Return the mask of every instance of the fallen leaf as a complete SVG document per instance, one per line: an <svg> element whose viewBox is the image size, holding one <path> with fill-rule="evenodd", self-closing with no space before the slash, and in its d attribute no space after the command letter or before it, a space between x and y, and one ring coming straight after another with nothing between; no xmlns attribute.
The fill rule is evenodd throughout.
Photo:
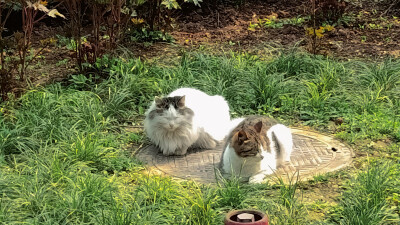
<svg viewBox="0 0 400 225"><path fill-rule="evenodd" d="M57 9L53 9L51 10L46 14L51 17L56 18L56 16L59 16L65 19L66 19L65 16L60 13L59 13Z"/></svg>
<svg viewBox="0 0 400 225"><path fill-rule="evenodd" d="M393 51L389 51L389 54L395 57L396 58L400 57L400 50L395 50Z"/></svg>

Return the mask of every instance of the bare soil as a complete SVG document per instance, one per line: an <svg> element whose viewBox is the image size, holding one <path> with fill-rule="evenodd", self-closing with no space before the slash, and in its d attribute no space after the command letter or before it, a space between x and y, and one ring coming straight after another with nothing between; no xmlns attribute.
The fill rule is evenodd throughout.
<svg viewBox="0 0 400 225"><path fill-rule="evenodd" d="M218 44L225 43L239 43L243 47L251 48L261 42L272 42L277 43L284 47L291 47L296 44L308 50L310 41L305 32L306 24L299 25L285 25L281 28L273 28L249 30L250 23L257 23L258 19L263 19L275 15L278 20L307 16L309 11L309 1L277 1L273 3L269 1L250 1L239 8L231 6L218 6L214 9L199 9L193 13L181 16L178 20L178 29L171 33L179 45L194 45L212 43ZM333 30L319 40L319 54L330 55L343 58L363 58L391 56L398 57L400 52L399 40L400 36L400 20L395 17L400 17L399 11L394 10L386 12L389 6L370 3L362 3L362 5L348 4L342 22Z"/></svg>
<svg viewBox="0 0 400 225"><path fill-rule="evenodd" d="M257 23L259 19L270 18L271 15L276 17L278 21L289 18L304 17L309 14L309 1L295 1L289 0L281 1L269 0L267 1L246 1L245 5L240 6L228 5L209 5L205 4L200 8L193 10L181 10L175 21L175 29L170 33L174 39L174 43L123 43L135 56L150 60L158 60L163 57L169 59L179 56L183 50L192 50L200 47L218 51L222 49L243 50L257 54L268 46L272 46L282 49L289 49L295 47L311 52L310 38L306 34L307 23L296 25L286 24L279 28L257 28L253 30L249 29L250 23ZM357 1L358 3L348 4L341 22L335 26L333 30L324 34L322 38L318 39L317 53L344 59L356 58L373 59L383 58L389 56L396 58L400 56L400 47L399 43L400 35L400 7L393 7L388 10L389 5L380 5L372 2ZM74 72L71 52L64 47L56 46L48 46L41 54L40 58L36 59L29 71L33 83L40 84L62 80L68 75ZM58 34L63 35L63 28L42 24L35 30L36 49L40 49L39 41L44 38L48 38Z"/></svg>

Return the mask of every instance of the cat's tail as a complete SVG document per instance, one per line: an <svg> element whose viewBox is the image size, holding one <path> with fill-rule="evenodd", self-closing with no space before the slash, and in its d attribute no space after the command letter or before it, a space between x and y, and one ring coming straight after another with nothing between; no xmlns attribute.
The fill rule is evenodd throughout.
<svg viewBox="0 0 400 225"><path fill-rule="evenodd" d="M281 124L278 124L271 127L273 136L277 143L279 147L279 153L277 159L278 164L282 164L285 161L290 161L290 157L293 150L293 141L292 134L289 128Z"/></svg>

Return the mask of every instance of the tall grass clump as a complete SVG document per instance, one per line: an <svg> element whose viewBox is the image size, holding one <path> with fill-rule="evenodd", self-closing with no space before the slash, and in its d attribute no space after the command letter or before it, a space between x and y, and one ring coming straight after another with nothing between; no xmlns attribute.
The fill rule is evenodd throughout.
<svg viewBox="0 0 400 225"><path fill-rule="evenodd" d="M1 112L0 113L0 157L4 157L6 155L23 151L23 149L28 149L32 147L32 149L35 142L31 138L23 136L24 125L19 125L17 126L9 122Z"/></svg>
<svg viewBox="0 0 400 225"><path fill-rule="evenodd" d="M131 225L154 224L166 224L170 222L161 213L156 206L151 205L147 206L139 205L141 204L135 201L138 199L132 199L133 203L125 202L121 204L115 201L108 210L101 209L100 217L96 218L97 224L102 224L106 225L110 224L121 225Z"/></svg>
<svg viewBox="0 0 400 225"><path fill-rule="evenodd" d="M377 161L369 164L365 171L361 172L347 184L347 190L343 193L341 202L340 203L340 224L396 224L400 221L398 216L388 202L388 198L394 189L394 185L398 185L398 182L392 183L392 176L395 169L398 175L398 165L393 165L389 162L381 162Z"/></svg>
<svg viewBox="0 0 400 225"><path fill-rule="evenodd" d="M62 150L64 155L72 162L83 162L95 169L99 171L113 171L115 170L120 171L130 167L130 163L127 159L127 154L118 150L120 148L120 144L114 140L116 137L112 135L106 136L100 133L90 133L86 134L78 133L69 140L61 145Z"/></svg>
<svg viewBox="0 0 400 225"><path fill-rule="evenodd" d="M400 126L398 119L398 101L400 94L399 83L400 85L399 60L387 59L382 62L368 63L357 61L345 64L350 72L351 76L346 79L343 83L344 90L343 95L351 104L347 113L343 113L347 122L341 125L340 129L337 135L342 138L351 142L367 138L374 140L388 138L399 141Z"/></svg>
<svg viewBox="0 0 400 225"><path fill-rule="evenodd" d="M305 123L320 126L326 124L328 121L341 116L349 111L349 102L343 95L344 89L343 84L346 80L348 76L348 72L342 63L332 60L317 58L314 62L314 71L310 72L304 73L301 79L303 87L299 96L300 100L300 119L305 120Z"/></svg>
<svg viewBox="0 0 400 225"><path fill-rule="evenodd" d="M366 112L359 114L349 115L345 118L349 120L340 126L336 136L348 141L354 143L358 140L368 139L373 141L390 138L388 139L398 140L400 129L400 125L399 121L394 120L390 110L383 109L371 114Z"/></svg>
<svg viewBox="0 0 400 225"><path fill-rule="evenodd" d="M387 59L382 62L370 63L358 62L354 63L353 67L355 71L355 75L349 81L351 85L353 94L356 91L356 95L354 103L358 106L361 111L373 112L380 108L381 105L387 103L392 103L399 96L400 92L399 86L400 84L400 64L399 60Z"/></svg>
<svg viewBox="0 0 400 225"><path fill-rule="evenodd" d="M102 98L106 109L105 114L116 118L120 120L128 118L134 114L131 112L140 112L142 115L148 106L150 100L153 100L154 96L164 93L160 88L158 83L160 82L155 75L150 72L151 67L145 62L139 59L127 59L109 58L107 55L97 61L96 66L102 71L109 74L109 78L98 85L92 90Z"/></svg>
<svg viewBox="0 0 400 225"><path fill-rule="evenodd" d="M217 209L216 210L219 197L216 193L215 189L209 188L204 188L200 189L196 183L189 192L191 193L186 196L190 209L189 218L188 224L199 225L207 224L208 225L214 224L218 224L222 219Z"/></svg>
<svg viewBox="0 0 400 225"><path fill-rule="evenodd" d="M318 64L314 62L322 58L312 56L293 50L287 53L283 53L270 62L271 67L273 67L276 73L283 73L285 78L296 77L304 75L305 73L309 73L313 74L318 68Z"/></svg>
<svg viewBox="0 0 400 225"><path fill-rule="evenodd" d="M298 90L296 82L293 78L285 78L285 75L281 73L271 73L265 67L261 67L256 70L249 78L249 83L251 88L254 92L254 99L258 105L255 106L259 112L264 113L272 113L276 110L279 110L284 104L283 99L293 98L294 94Z"/></svg>
<svg viewBox="0 0 400 225"><path fill-rule="evenodd" d="M272 220L274 224L298 224L298 225L306 223L307 211L302 203L298 193L299 189L299 176L297 172L297 177L295 173L290 177L288 177L288 182L285 183L282 178L278 177L279 189L279 200L277 205L275 202L276 208L275 210L271 210L273 215L276 217Z"/></svg>
<svg viewBox="0 0 400 225"><path fill-rule="evenodd" d="M253 185L250 189L252 193L249 193L247 198L243 201L242 208L254 208L263 211L268 215L270 224L278 225L283 224L296 224L300 225L309 222L308 213L306 208L302 202L302 194L300 188L299 177L295 174L294 174L286 179L280 177L276 177L276 184L271 186L267 184L262 184L255 186Z"/></svg>
<svg viewBox="0 0 400 225"><path fill-rule="evenodd" d="M400 62L394 60L389 58L381 62L376 63L369 65L361 64L359 76L360 80L359 79L359 84L364 88L368 87L376 91L380 91L382 95L386 96L390 99L398 95L400 91L398 87L400 83Z"/></svg>
<svg viewBox="0 0 400 225"><path fill-rule="evenodd" d="M248 192L249 192L248 188L244 185L240 177L234 176L232 176L228 178L223 177L220 172L221 171L216 171L217 187L217 193L220 197L219 201L218 203L219 207L226 207L230 209L240 209L244 201L247 197Z"/></svg>
<svg viewBox="0 0 400 225"><path fill-rule="evenodd" d="M9 209L10 209L9 205L4 202L3 198L4 197L0 198L0 223L4 223L5 224L7 222L9 213Z"/></svg>
<svg viewBox="0 0 400 225"><path fill-rule="evenodd" d="M149 175L141 177L138 181L138 185L137 190L139 194L143 196L144 200L149 204L154 204L167 203L172 202L176 200L175 198L178 194L179 188L175 182L174 183L170 177L152 176Z"/></svg>
<svg viewBox="0 0 400 225"><path fill-rule="evenodd" d="M103 208L110 204L112 200L112 193L116 191L114 184L107 184L107 181L105 177L94 174L87 173L83 173L81 176L77 176L68 181L68 185L65 192L59 194L59 198L63 199L58 202L62 207L65 211L66 219L72 223L85 222L95 222L95 216L99 208Z"/></svg>

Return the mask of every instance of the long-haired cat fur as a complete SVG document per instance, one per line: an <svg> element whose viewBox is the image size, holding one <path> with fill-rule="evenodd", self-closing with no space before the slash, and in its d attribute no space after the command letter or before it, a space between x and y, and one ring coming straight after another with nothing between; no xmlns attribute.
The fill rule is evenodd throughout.
<svg viewBox="0 0 400 225"><path fill-rule="evenodd" d="M249 178L249 183L259 183L263 181L266 175L272 174L277 167L285 161L290 161L290 157L293 147L292 135L290 129L271 118L263 116L249 116L241 121L230 133L226 141L220 167L223 173L230 174L244 178Z"/></svg>
<svg viewBox="0 0 400 225"><path fill-rule="evenodd" d="M144 127L147 135L152 142L159 147L164 155L182 155L186 154L189 147L194 148L214 148L218 142L224 139L228 132L230 122L229 105L222 96L211 96L199 90L192 88L181 88L172 92L167 96L162 98L156 97L145 114Z"/></svg>

